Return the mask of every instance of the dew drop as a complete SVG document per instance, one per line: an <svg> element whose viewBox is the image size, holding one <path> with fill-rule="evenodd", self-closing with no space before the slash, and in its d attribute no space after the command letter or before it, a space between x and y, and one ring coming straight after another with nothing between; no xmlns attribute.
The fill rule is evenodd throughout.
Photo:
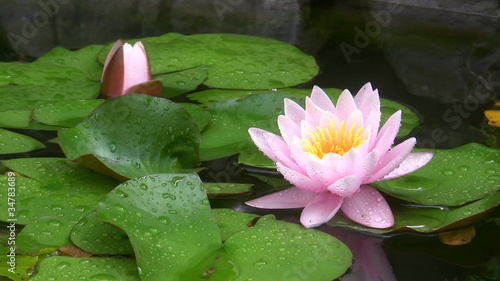
<svg viewBox="0 0 500 281"><path fill-rule="evenodd" d="M110 142L112 143L108 143L108 147L111 153L115 153L117 149L117 146L115 142Z"/></svg>
<svg viewBox="0 0 500 281"><path fill-rule="evenodd" d="M455 173L451 170L447 169L448 170L444 170L443 169L442 174L446 176L450 176L454 174Z"/></svg>
<svg viewBox="0 0 500 281"><path fill-rule="evenodd" d="M162 196L162 198L167 199L175 200L177 199L176 196L170 193L163 193Z"/></svg>
<svg viewBox="0 0 500 281"><path fill-rule="evenodd" d="M165 225L169 225L171 222L170 218L166 216L162 216L158 217L160 223Z"/></svg>
<svg viewBox="0 0 500 281"><path fill-rule="evenodd" d="M126 211L126 210L124 206L120 204L117 204L113 207L115 207L115 209L122 213L125 213Z"/></svg>
<svg viewBox="0 0 500 281"><path fill-rule="evenodd" d="M47 224L47 226L52 227L57 227L61 226L61 222L59 220L53 219L51 219L46 222Z"/></svg>
<svg viewBox="0 0 500 281"><path fill-rule="evenodd" d="M56 265L58 266L55 266L59 269L62 269L67 268L71 265L67 262L62 262Z"/></svg>

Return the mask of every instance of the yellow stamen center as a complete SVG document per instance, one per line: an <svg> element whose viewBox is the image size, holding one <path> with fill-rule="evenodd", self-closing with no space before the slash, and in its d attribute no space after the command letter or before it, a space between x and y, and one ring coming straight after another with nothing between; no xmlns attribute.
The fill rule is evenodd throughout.
<svg viewBox="0 0 500 281"><path fill-rule="evenodd" d="M336 128L331 120L329 127L323 128L316 125L316 131L309 133L310 138L300 139L303 143L303 147L306 151L306 153L313 155L321 159L325 155L329 153L335 153L343 156L346 153L352 148L358 147L360 145L365 141L366 134L363 127L357 127L356 123L352 124L349 128L345 128L345 122L341 121L339 128Z"/></svg>

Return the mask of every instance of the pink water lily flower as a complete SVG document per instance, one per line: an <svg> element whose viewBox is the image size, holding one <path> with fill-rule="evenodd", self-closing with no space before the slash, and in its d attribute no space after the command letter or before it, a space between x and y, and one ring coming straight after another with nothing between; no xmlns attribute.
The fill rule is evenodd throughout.
<svg viewBox="0 0 500 281"><path fill-rule="evenodd" d="M350 219L360 224L375 228L386 228L394 225L394 217L386 201L379 191L368 184L377 181L395 178L416 170L428 163L432 157L432 153L423 152L411 153L416 141L413 137L391 148L401 123L401 111L395 112L379 130L381 112L378 92L369 83L363 86L354 98L348 90L344 90L335 105L319 87L314 87L311 96L306 98L305 109L289 99L284 100L284 114L277 117L281 136L256 128L250 128L249 132L253 141L265 155L272 159L280 172L295 187L246 202L249 206L272 209L279 208L303 208L300 220L305 227L315 227L328 221L340 210Z"/></svg>
<svg viewBox="0 0 500 281"><path fill-rule="evenodd" d="M141 93L156 96L160 96L162 88L162 82L157 80L152 80L149 62L146 50L144 46L141 42L137 42L133 46L127 43L123 44L122 40L118 40L111 49L107 57L103 70L101 81L101 97L107 99L127 94L136 93Z"/></svg>

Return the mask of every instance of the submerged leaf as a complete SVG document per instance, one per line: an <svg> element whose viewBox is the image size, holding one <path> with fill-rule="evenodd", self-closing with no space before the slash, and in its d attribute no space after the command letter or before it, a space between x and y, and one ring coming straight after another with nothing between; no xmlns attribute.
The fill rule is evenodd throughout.
<svg viewBox="0 0 500 281"><path fill-rule="evenodd" d="M456 230L450 232L442 233L439 234L439 240L445 244L454 246L467 244L471 242L472 240L476 235L475 227L474 226L470 226L468 227Z"/></svg>

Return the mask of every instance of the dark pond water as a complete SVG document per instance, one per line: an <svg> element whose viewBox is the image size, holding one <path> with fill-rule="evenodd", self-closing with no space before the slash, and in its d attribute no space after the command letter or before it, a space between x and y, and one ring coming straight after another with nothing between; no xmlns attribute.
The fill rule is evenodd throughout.
<svg viewBox="0 0 500 281"><path fill-rule="evenodd" d="M296 45L316 58L322 73L302 87L311 88L313 84L323 87L346 88L356 92L368 80L379 90L382 97L400 102L414 109L421 119L422 126L412 133L418 138L418 147L435 148L453 148L473 141L498 148L498 131L485 126L483 111L499 99L500 81L500 13L498 1L361 1L348 1L264 0L260 1L226 0L204 1L189 0L105 1L52 1L52 6L41 6L38 1L0 1L0 61L24 60L29 61L58 45L75 49L91 44L107 43L120 38L133 38L151 36L172 32L188 34L222 32L256 35L277 39ZM386 257L392 269L384 280L434 280L438 281L473 280L500 280L499 252L500 248L498 223L484 221L477 224L477 236L470 245L448 246L441 243L436 236L404 234L386 238L362 236L367 245L376 245L372 255L375 260ZM212 205L248 210L240 204L242 198L213 200ZM211 169L224 169L233 165L235 157L208 163ZM232 176L234 180L249 181L245 169L236 168ZM297 216L297 212L279 211L275 213L280 218ZM32 18L38 11L48 11L49 17ZM57 150L48 150L36 155L59 155ZM54 137L49 134L37 137L48 139ZM368 276L352 280L372 280ZM498 217L498 209L492 216Z"/></svg>

